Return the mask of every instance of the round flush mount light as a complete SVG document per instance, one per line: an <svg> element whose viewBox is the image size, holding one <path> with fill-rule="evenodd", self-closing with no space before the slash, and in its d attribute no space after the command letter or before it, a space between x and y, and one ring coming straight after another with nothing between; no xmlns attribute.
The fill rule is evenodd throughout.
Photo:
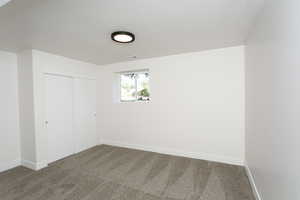
<svg viewBox="0 0 300 200"><path fill-rule="evenodd" d="M132 33L124 31L116 31L111 34L111 39L116 42L121 43L132 43L135 39L135 35Z"/></svg>

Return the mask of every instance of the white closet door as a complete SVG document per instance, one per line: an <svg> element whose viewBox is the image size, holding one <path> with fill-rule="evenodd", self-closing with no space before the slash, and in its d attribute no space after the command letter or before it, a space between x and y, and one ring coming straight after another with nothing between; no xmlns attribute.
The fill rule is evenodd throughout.
<svg viewBox="0 0 300 200"><path fill-rule="evenodd" d="M68 77L59 76L51 75L45 75L45 114L47 126L48 146L48 156L49 162L52 162L73 154L74 154L75 150L74 146L73 125L73 79Z"/></svg>
<svg viewBox="0 0 300 200"><path fill-rule="evenodd" d="M74 124L77 143L76 151L79 152L87 149L97 145L98 143L98 139L96 131L96 80L83 79L75 78L74 81L74 100L75 124Z"/></svg>

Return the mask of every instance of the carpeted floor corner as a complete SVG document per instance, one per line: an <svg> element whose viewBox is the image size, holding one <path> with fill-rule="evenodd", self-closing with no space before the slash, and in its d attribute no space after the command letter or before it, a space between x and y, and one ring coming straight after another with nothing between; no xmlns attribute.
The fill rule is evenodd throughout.
<svg viewBox="0 0 300 200"><path fill-rule="evenodd" d="M49 167L36 172L22 167L18 167L0 174L0 200L7 200L232 200L254 200L249 182L243 167L181 157L172 156L149 152L116 147L105 145L101 145L51 164Z"/></svg>

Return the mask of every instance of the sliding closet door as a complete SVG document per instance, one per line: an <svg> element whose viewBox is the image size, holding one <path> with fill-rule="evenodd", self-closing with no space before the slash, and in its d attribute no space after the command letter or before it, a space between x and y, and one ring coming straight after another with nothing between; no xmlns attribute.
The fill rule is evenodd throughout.
<svg viewBox="0 0 300 200"><path fill-rule="evenodd" d="M73 79L68 77L51 75L45 75L45 113L47 128L48 144L48 156L49 162L52 162L70 155L75 153L74 145L73 126Z"/></svg>
<svg viewBox="0 0 300 200"><path fill-rule="evenodd" d="M87 149L97 145L98 143L98 139L96 131L96 81L88 79L83 79L76 78L74 81L74 111L75 113L74 118L74 122L75 131L74 131L76 139L76 151L79 152Z"/></svg>

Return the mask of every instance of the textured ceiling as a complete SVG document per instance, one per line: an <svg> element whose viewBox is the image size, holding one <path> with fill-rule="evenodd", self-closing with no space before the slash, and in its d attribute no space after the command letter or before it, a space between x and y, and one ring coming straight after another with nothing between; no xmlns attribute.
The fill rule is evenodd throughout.
<svg viewBox="0 0 300 200"><path fill-rule="evenodd" d="M135 0L13 0L0 8L0 50L16 52L30 48L36 49L98 64L104 64L130 60L132 56L137 56L138 59L219 48L244 44L244 41L256 15L262 6L263 0ZM118 44L111 41L110 33L117 30L132 31L136 36L136 41L132 44Z"/></svg>

